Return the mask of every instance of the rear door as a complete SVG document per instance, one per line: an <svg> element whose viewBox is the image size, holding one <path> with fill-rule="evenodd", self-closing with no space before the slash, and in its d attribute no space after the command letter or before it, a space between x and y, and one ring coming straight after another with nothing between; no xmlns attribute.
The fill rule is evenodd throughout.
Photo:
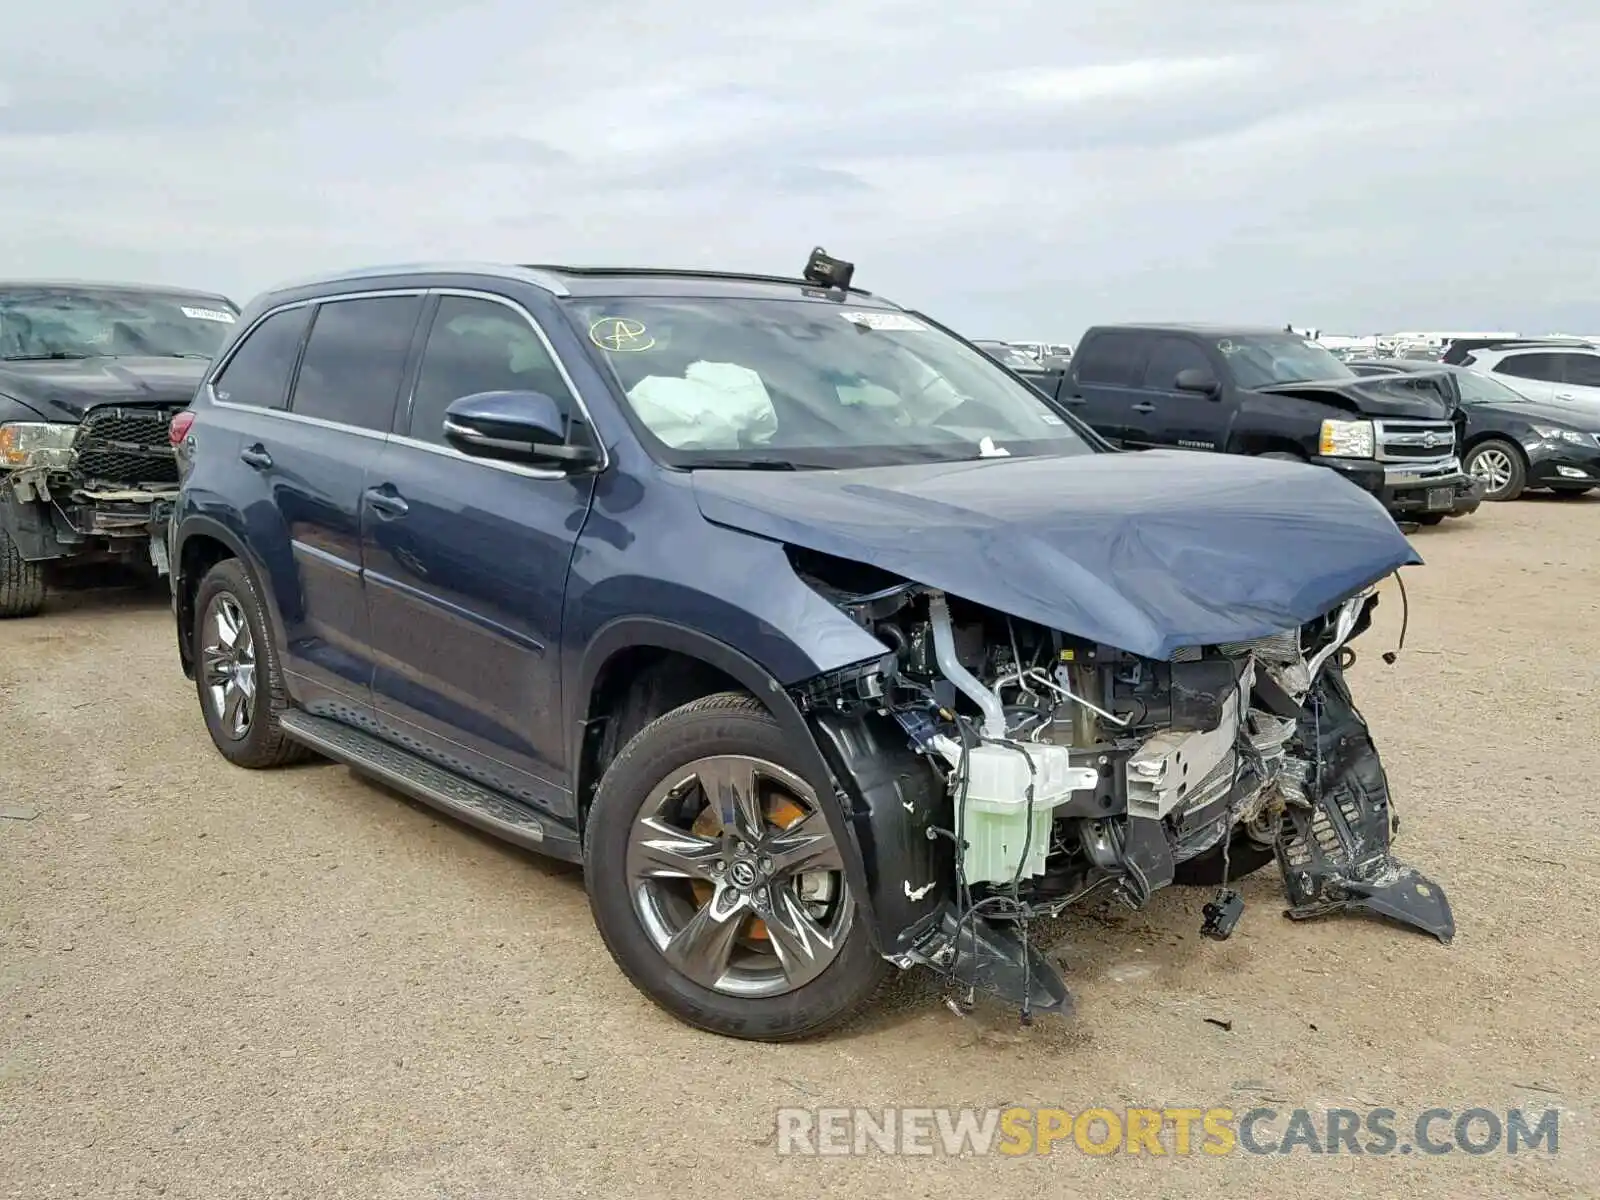
<svg viewBox="0 0 1600 1200"><path fill-rule="evenodd" d="M569 816L558 660L565 587L572 554L588 511L594 480L466 456L444 442L443 427L446 406L466 394L506 390L542 392L564 405L572 440L593 438L570 383L531 312L509 300L480 293L440 293L407 405L402 407L395 434L368 480L363 552L375 656L374 703L387 733L492 786L558 815Z"/></svg>
<svg viewBox="0 0 1600 1200"><path fill-rule="evenodd" d="M1164 335L1153 339L1146 359L1141 384L1143 396L1130 406L1131 444L1215 451L1226 449L1227 419L1226 402L1219 394L1208 395L1178 390L1175 377L1183 370L1198 369L1218 378L1217 370L1199 344L1180 336Z"/></svg>
<svg viewBox="0 0 1600 1200"><path fill-rule="evenodd" d="M1071 385L1063 389L1061 401L1103 436L1117 445L1141 447L1144 431L1137 422L1154 407L1139 388L1142 382L1148 339L1138 331L1109 330L1089 337L1074 356L1070 375Z"/></svg>
<svg viewBox="0 0 1600 1200"><path fill-rule="evenodd" d="M370 709L372 664L366 606L361 576L360 508L365 478L388 436L423 299L420 292L361 296L317 303L287 409L260 437L245 438L240 457L259 474L270 501L253 520L271 527L279 561L270 568L275 579L293 582L293 595L278 594L285 626L284 669L299 678L298 690L310 708L353 708L363 713Z"/></svg>

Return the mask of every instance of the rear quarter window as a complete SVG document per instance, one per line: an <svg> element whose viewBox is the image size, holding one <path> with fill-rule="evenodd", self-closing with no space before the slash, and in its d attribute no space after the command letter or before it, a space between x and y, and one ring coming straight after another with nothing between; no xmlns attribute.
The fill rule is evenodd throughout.
<svg viewBox="0 0 1600 1200"><path fill-rule="evenodd" d="M288 387L310 317L310 307L303 306L276 312L265 318L246 334L213 382L213 391L217 399L225 403L280 410L286 407Z"/></svg>

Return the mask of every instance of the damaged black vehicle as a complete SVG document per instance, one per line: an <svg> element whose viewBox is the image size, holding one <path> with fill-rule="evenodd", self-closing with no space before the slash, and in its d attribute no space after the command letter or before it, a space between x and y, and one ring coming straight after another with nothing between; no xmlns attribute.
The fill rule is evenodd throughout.
<svg viewBox="0 0 1600 1200"><path fill-rule="evenodd" d="M217 750L238 767L271 768L310 751L331 757L513 843L582 864L593 916L617 964L642 991L681 1020L725 1035L781 1041L845 1022L896 968L938 971L958 1002L992 993L1029 1015L1068 1009L1065 981L1039 950L1039 922L1079 902L1111 898L1138 908L1177 881L1215 886L1204 931L1226 938L1241 915L1233 880L1276 860L1295 918L1353 911L1384 915L1449 940L1454 922L1442 890L1392 856L1393 806L1381 761L1345 683L1352 641L1370 627L1377 585L1420 558L1376 498L1311 465L1175 452L1120 453L1002 367L940 326L851 285L849 266L817 252L800 279L641 269L487 266L381 268L285 288L254 300L194 402L174 527L173 593L180 657Z"/></svg>
<svg viewBox="0 0 1600 1200"><path fill-rule="evenodd" d="M30 617L42 608L50 578L59 568L98 562L123 562L157 573L166 571L165 528L177 487L177 468L168 423L190 400L212 355L237 317L237 306L221 295L138 285L71 282L0 282L0 617Z"/></svg>

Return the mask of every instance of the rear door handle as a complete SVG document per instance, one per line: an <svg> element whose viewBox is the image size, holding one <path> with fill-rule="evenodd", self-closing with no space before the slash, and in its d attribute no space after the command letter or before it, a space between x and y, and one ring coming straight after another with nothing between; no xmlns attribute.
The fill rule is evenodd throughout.
<svg viewBox="0 0 1600 1200"><path fill-rule="evenodd" d="M264 469L269 468L274 464L271 456L260 443L241 449L239 456L242 461L256 469Z"/></svg>
<svg viewBox="0 0 1600 1200"><path fill-rule="evenodd" d="M1132 405L1132 411L1142 413L1147 413L1155 411L1155 406L1147 402L1141 402Z"/></svg>
<svg viewBox="0 0 1600 1200"><path fill-rule="evenodd" d="M1081 396L1074 395L1061 398L1063 403L1074 406L1080 406L1086 403L1086 399Z"/></svg>
<svg viewBox="0 0 1600 1200"><path fill-rule="evenodd" d="M365 489L364 496L371 507L381 515L392 518L405 515L409 510L408 504L388 484L383 486Z"/></svg>
<svg viewBox="0 0 1600 1200"><path fill-rule="evenodd" d="M1573 400L1578 399L1574 393L1566 392L1555 392L1555 398L1565 400Z"/></svg>

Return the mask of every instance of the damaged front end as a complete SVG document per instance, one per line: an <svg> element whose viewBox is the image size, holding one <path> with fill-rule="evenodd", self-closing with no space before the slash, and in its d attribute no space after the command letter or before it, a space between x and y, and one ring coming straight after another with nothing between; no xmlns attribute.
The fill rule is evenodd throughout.
<svg viewBox="0 0 1600 1200"><path fill-rule="evenodd" d="M181 406L101 406L89 410L79 424L24 422L8 424L0 462L0 525L25 561L43 563L60 561L148 563L163 575L167 572L166 526L178 492L178 464L168 437L168 421Z"/></svg>
<svg viewBox="0 0 1600 1200"><path fill-rule="evenodd" d="M810 680L795 692L835 778L866 867L866 884L885 956L903 967L922 964L943 974L964 1000L983 990L1019 1005L1024 1015L1069 1009L1068 989L1030 937L1030 926L1090 896L1109 895L1137 909L1170 883L1203 877L1219 884L1202 932L1219 939L1230 935L1244 903L1228 882L1276 858L1294 919L1350 910L1380 914L1450 941L1455 924L1442 889L1390 855L1393 815L1384 769L1344 679L1352 640L1368 628L1378 595L1370 586L1304 626L1245 642L1187 647L1161 662L1024 621L915 583L885 582L880 573L825 555L791 551L797 573L888 648L882 657Z"/></svg>

